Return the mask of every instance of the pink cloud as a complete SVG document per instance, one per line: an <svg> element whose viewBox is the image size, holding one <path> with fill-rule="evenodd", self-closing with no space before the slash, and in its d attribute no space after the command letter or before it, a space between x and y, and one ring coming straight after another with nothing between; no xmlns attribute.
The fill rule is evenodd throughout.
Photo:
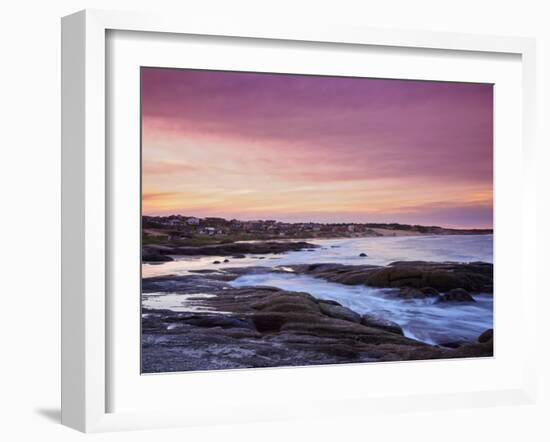
<svg viewBox="0 0 550 442"><path fill-rule="evenodd" d="M359 186L379 186L381 194L391 194L401 186L406 193L413 187L420 197L437 189L442 200L447 195L450 204L463 209L464 200L454 199L458 189L467 188L471 191L488 192L492 189L492 110L493 90L490 84L389 80L143 68L142 73L144 179L149 187L167 190L191 188L202 195L210 195L254 185L265 190L265 197L269 198L267 180L271 180L272 186L307 185L319 186L341 182L357 182ZM446 209L439 212L455 218L458 212ZM492 223L492 218L485 210L483 223ZM424 209L425 216L445 217ZM384 185L393 187L389 193ZM422 208L422 197L417 205Z"/></svg>

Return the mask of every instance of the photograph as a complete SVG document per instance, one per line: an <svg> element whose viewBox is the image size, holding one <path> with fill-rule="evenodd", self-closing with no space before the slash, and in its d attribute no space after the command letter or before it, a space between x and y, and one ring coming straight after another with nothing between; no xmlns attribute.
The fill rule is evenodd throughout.
<svg viewBox="0 0 550 442"><path fill-rule="evenodd" d="M135 295L141 306L141 374L179 372L493 357L493 84L460 82L173 68L141 66L140 71L141 165L141 292Z"/></svg>

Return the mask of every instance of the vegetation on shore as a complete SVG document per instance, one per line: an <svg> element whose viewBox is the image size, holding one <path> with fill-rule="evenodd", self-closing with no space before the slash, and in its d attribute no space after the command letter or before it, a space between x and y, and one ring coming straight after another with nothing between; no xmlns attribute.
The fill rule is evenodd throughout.
<svg viewBox="0 0 550 442"><path fill-rule="evenodd" d="M270 220L246 221L210 217L204 218L176 215L161 217L142 216L142 240L144 246L153 245L160 245L180 247L186 246L195 247L233 243L241 241L263 241L282 240L343 238L389 236L418 235L491 234L493 229L452 229L435 226L429 226L389 223L287 223Z"/></svg>

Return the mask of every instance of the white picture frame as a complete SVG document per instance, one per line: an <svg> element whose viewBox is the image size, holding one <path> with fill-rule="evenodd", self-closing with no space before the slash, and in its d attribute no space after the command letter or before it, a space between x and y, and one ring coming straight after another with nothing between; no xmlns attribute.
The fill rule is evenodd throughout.
<svg viewBox="0 0 550 442"><path fill-rule="evenodd" d="M536 287L528 256L536 256L535 220L534 133L535 82L535 44L533 39L525 38L408 31L394 31L305 24L299 27L281 23L235 21L220 23L199 17L167 17L148 14L87 10L62 18L62 352L62 424L87 432L204 424L215 422L241 422L301 416L306 417L334 414L366 414L374 410L396 411L414 408L422 409L496 405L506 403L533 403L535 396L536 356L533 339L526 341L524 368L521 385L511 385L501 389L466 391L462 393L432 393L424 395L379 397L375 400L340 397L314 401L310 409L290 408L278 403L268 408L245 403L234 405L241 415L209 415L199 410L193 416L178 409L154 411L109 412L107 396L111 388L108 373L111 355L107 337L110 318L108 295L108 244L111 240L107 226L110 209L106 123L108 113L106 73L107 54L106 37L108 31L135 31L174 34L281 40L288 42L338 43L344 45L373 45L382 48L419 48L475 52L481 56L485 53L515 54L521 58L522 90L521 153L522 161L521 298L525 317L536 317ZM534 336L535 324L522 319L526 336Z"/></svg>

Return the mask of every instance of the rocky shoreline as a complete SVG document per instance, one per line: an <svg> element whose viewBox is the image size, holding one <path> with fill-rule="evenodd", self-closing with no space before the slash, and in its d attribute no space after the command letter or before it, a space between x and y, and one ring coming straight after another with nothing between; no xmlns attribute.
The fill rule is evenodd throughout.
<svg viewBox="0 0 550 442"><path fill-rule="evenodd" d="M450 343L445 346L431 345L405 337L399 325L380 317L359 314L331 300L318 299L307 293L288 291L272 287L233 287L230 282L243 274L289 270L265 267L243 267L217 271L205 270L182 276L165 276L142 279L142 291L145 298L165 293L188 294L186 311L142 308L142 371L146 373L257 367L298 366L308 365L474 357L488 357L493 355L493 342L492 331L483 332L476 343ZM337 264L319 264L290 267L293 271L344 284L364 284L390 288L420 296L448 297L450 302L468 302L452 296L453 290L476 290L481 287L492 290L492 265L483 263L460 264L452 263L402 262L383 266L348 266Z"/></svg>
<svg viewBox="0 0 550 442"><path fill-rule="evenodd" d="M142 250L142 262L160 262L171 261L174 259L169 255L204 256L225 256L237 258L244 258L244 254L279 254L291 251L311 250L320 246L303 241L263 241L259 242L236 242L224 244L216 244L196 247L188 246L183 247L179 246L153 245L144 246Z"/></svg>

